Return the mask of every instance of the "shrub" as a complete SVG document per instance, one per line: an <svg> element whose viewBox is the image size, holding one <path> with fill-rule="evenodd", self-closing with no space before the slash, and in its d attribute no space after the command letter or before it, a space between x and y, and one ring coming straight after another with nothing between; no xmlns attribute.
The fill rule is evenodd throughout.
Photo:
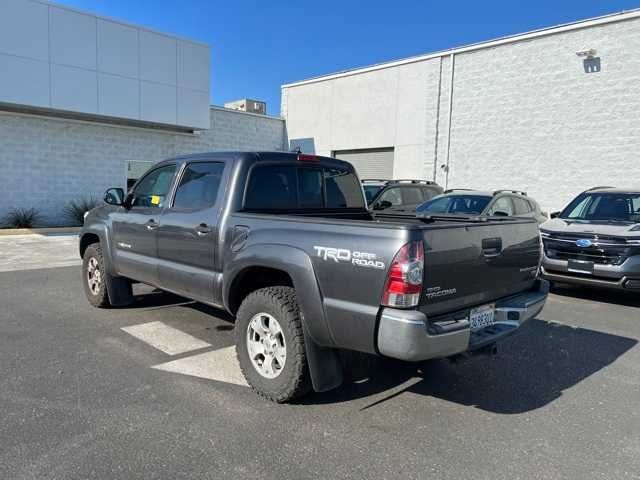
<svg viewBox="0 0 640 480"><path fill-rule="evenodd" d="M39 212L34 208L10 208L10 209L3 222L8 228L33 228L40 218Z"/></svg>
<svg viewBox="0 0 640 480"><path fill-rule="evenodd" d="M83 226L85 213L98 205L98 201L92 196L88 198L82 198L69 202L64 208L64 216L71 221L74 226Z"/></svg>

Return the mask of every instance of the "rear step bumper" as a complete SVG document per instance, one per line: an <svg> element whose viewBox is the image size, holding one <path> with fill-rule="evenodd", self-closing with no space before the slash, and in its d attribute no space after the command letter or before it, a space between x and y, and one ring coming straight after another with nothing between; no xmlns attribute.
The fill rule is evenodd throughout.
<svg viewBox="0 0 640 480"><path fill-rule="evenodd" d="M543 309L549 290L549 283L544 280L538 280L534 289L520 294L496 301L495 324L477 332L470 332L468 319L459 320L460 326L453 331L437 334L429 334L427 327L427 318L423 313L415 310L405 310L386 308L382 310L378 334L378 350L382 355L408 361L420 361L435 358L441 358L484 347L516 331L523 323L536 316Z"/></svg>

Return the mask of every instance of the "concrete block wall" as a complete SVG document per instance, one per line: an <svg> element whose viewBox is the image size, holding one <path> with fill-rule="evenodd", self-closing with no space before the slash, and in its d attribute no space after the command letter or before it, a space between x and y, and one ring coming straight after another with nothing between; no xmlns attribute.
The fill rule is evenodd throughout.
<svg viewBox="0 0 640 480"><path fill-rule="evenodd" d="M289 139L311 139L318 154L330 154L333 150L395 147L394 177L433 179L449 187L488 189L509 188L528 191L546 210L560 209L582 190L597 185L640 186L640 175L635 168L640 150L640 57L634 53L640 50L640 16L633 13L620 22L616 16L604 23L555 32L529 39L516 39L494 46L455 53L451 126L449 138L449 100L451 89L451 56L446 54L400 64L353 71L282 87L282 113L286 120ZM587 74L583 61L575 52L594 48L602 70ZM440 167L447 163L447 145L450 145L448 170Z"/></svg>
<svg viewBox="0 0 640 480"><path fill-rule="evenodd" d="M284 122L280 119L213 107L210 111L211 129L195 134L181 133L70 120L0 112L0 224L10 207L35 207L43 216L43 225L64 225L63 208L69 201L92 195L100 199L105 189L112 186L124 186L126 182L126 168L128 160L156 162L176 155L219 150L284 150Z"/></svg>
<svg viewBox="0 0 640 480"><path fill-rule="evenodd" d="M458 55L455 67L449 182L449 187L488 188L514 188L527 191L546 208L558 210L580 191L596 185L640 186L639 156L640 148L640 59L633 53L640 50L640 19L591 27ZM575 52L594 47L601 63L601 72L586 73L582 59Z"/></svg>

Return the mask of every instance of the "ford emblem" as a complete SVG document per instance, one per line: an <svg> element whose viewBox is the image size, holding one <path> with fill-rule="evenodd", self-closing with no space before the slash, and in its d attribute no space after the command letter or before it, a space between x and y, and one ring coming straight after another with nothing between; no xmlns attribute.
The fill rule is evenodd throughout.
<svg viewBox="0 0 640 480"><path fill-rule="evenodd" d="M588 239L579 239L575 242L577 246L583 248L587 248L592 246L592 241Z"/></svg>

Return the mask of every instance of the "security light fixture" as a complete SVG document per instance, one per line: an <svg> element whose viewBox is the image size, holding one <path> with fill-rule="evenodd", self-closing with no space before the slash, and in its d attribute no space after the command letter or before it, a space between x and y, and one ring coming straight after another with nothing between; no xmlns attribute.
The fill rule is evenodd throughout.
<svg viewBox="0 0 640 480"><path fill-rule="evenodd" d="M595 57L596 53L597 53L595 49L591 48L592 49L588 49L575 52L577 56L580 57L592 58Z"/></svg>

